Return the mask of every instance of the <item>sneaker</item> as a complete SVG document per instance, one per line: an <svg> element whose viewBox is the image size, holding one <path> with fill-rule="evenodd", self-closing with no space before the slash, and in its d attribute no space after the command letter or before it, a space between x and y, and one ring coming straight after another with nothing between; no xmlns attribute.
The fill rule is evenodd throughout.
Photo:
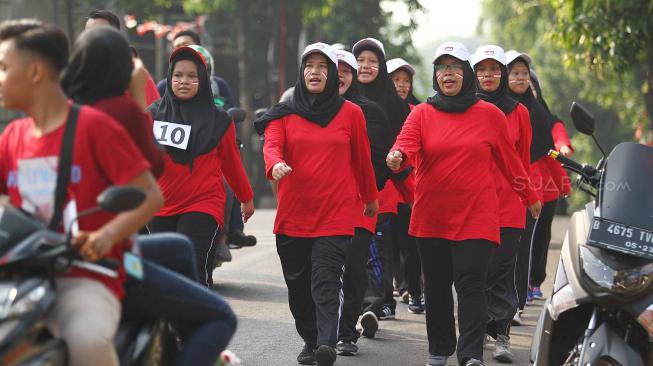
<svg viewBox="0 0 653 366"><path fill-rule="evenodd" d="M379 314L378 319L381 320L391 320L395 319L395 309L393 309L388 305L384 305Z"/></svg>
<svg viewBox="0 0 653 366"><path fill-rule="evenodd" d="M497 361L501 363L513 363L514 357L510 350L510 340L508 336L504 335L498 335L495 344L495 350L493 353L493 358Z"/></svg>
<svg viewBox="0 0 653 366"><path fill-rule="evenodd" d="M216 251L216 260L219 262L231 262L232 260L232 256L229 248L227 244L223 243L218 243Z"/></svg>
<svg viewBox="0 0 653 366"><path fill-rule="evenodd" d="M492 341L492 337L490 335L486 334L484 338L483 345L483 349L487 349L488 344Z"/></svg>
<svg viewBox="0 0 653 366"><path fill-rule="evenodd" d="M318 366L332 366L335 362L337 357L336 350L332 347L325 345L321 345L315 352L315 359Z"/></svg>
<svg viewBox="0 0 653 366"><path fill-rule="evenodd" d="M300 353L297 358L298 363L302 365L315 365L316 363L315 351L315 346L309 346L308 344L304 344L302 351Z"/></svg>
<svg viewBox="0 0 653 366"><path fill-rule="evenodd" d="M534 298L532 288L529 286L527 294L526 304L528 305L532 305L534 301Z"/></svg>
<svg viewBox="0 0 653 366"><path fill-rule="evenodd" d="M249 247L257 245L257 240L255 236L251 235L247 235L240 231L235 231L227 234L227 242L235 244L242 247Z"/></svg>
<svg viewBox="0 0 653 366"><path fill-rule="evenodd" d="M424 312L425 309L421 295L419 299L416 299L411 296L410 296L408 304L408 311L414 314L420 314Z"/></svg>
<svg viewBox="0 0 653 366"><path fill-rule="evenodd" d="M448 356L435 355L429 354L427 357L426 366L447 366Z"/></svg>
<svg viewBox="0 0 653 366"><path fill-rule="evenodd" d="M228 350L224 350L220 355L220 357L218 360L216 364L216 366L241 366L242 364L241 360L232 352Z"/></svg>
<svg viewBox="0 0 653 366"><path fill-rule="evenodd" d="M364 337L373 338L378 329L378 319L376 315L370 311L366 311L362 316L360 322L363 329L362 334Z"/></svg>
<svg viewBox="0 0 653 366"><path fill-rule="evenodd" d="M409 303L410 296L408 291L404 291L401 293L400 300L401 302L407 304Z"/></svg>
<svg viewBox="0 0 653 366"><path fill-rule="evenodd" d="M532 296L535 300L536 299L540 300L544 298L543 294L541 291L540 287L536 286L534 286L531 291Z"/></svg>
<svg viewBox="0 0 653 366"><path fill-rule="evenodd" d="M520 312L516 312L516 313L511 321L511 325L514 326L521 326L523 325L523 321L520 315Z"/></svg>
<svg viewBox="0 0 653 366"><path fill-rule="evenodd" d="M471 358L470 360L469 358L465 364L465 366L484 366L483 362L479 360Z"/></svg>
<svg viewBox="0 0 653 366"><path fill-rule="evenodd" d="M358 346L354 343L355 342L342 340L337 343L336 348L338 355L348 356L352 356L357 354L358 350Z"/></svg>
<svg viewBox="0 0 653 366"><path fill-rule="evenodd" d="M400 290L395 288L393 291L393 297L399 297L400 295Z"/></svg>

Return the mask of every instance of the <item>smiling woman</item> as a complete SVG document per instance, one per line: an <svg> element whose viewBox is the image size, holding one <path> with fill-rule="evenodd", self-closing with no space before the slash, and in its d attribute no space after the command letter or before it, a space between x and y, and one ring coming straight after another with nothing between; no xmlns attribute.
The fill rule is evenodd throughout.
<svg viewBox="0 0 653 366"><path fill-rule="evenodd" d="M388 166L395 171L414 161L416 174L415 200L409 233L416 237L421 260L430 265L422 267L426 302L426 322L429 344L427 365L444 366L457 347L458 364L466 366L483 365L483 338L486 332L486 278L489 260L493 251L500 242L497 198L493 170L495 165L523 201L527 202L536 217L541 206L518 156L508 137L506 117L498 108L476 97L476 84L466 47L458 42L448 42L438 46L434 60L433 85L436 95L413 109L387 158ZM458 296L458 314L460 337L456 340L451 287L454 282Z"/></svg>

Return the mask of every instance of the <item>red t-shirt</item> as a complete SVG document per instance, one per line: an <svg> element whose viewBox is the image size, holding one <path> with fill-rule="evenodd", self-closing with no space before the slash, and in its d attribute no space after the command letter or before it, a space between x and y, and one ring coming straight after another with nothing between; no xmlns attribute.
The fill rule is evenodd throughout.
<svg viewBox="0 0 653 366"><path fill-rule="evenodd" d="M155 177L159 177L163 170L163 151L155 144L152 126L153 124L151 115L142 111L130 95L124 93L124 95L102 99L96 102L93 107L104 112L113 118L125 128L152 168L152 173Z"/></svg>
<svg viewBox="0 0 653 366"><path fill-rule="evenodd" d="M538 198L531 188L529 178L508 136L506 117L496 106L481 100L462 113L449 113L437 110L429 104L419 104L410 114L392 150L400 150L405 157L403 165L414 164L416 177L415 199L409 233L416 237L431 237L459 241L470 239L485 239L496 243L500 243L497 194L492 171L494 164L514 183L513 187L529 205L535 203Z"/></svg>
<svg viewBox="0 0 653 366"><path fill-rule="evenodd" d="M146 105L149 106L153 103L161 98L157 89L156 84L153 80L151 76L148 71L147 75L148 75L145 87L145 93Z"/></svg>
<svg viewBox="0 0 653 366"><path fill-rule="evenodd" d="M240 202L249 202L253 197L253 193L242 163L236 141L235 127L232 123L214 150L194 158L192 172L188 165L176 163L168 154L164 157L165 169L158 181L165 200L165 205L155 216L173 216L191 212L201 212L212 216L220 226L224 226L224 208L226 196L223 180L223 176Z"/></svg>
<svg viewBox="0 0 653 366"><path fill-rule="evenodd" d="M80 111L77 122L67 206L74 202L77 213L97 206L96 202L97 196L109 186L127 184L141 174L150 169L149 165L122 126L105 114L90 107L83 106ZM5 130L0 139L0 153L3 158L0 161L0 187L3 193L8 194L14 206L19 207L40 218L46 223L52 218L58 161L65 125L41 137L33 136L34 122L30 117L13 121ZM93 278L103 283L120 299L123 295L124 271L121 265L118 280L91 272L75 268L64 274L66 276ZM88 231L95 231L114 218L114 214L100 212L79 219L79 230ZM115 244L107 256L116 260L122 264L122 254L128 242Z"/></svg>
<svg viewBox="0 0 653 366"><path fill-rule="evenodd" d="M494 165L493 170L494 177L497 187L497 195L499 202L499 217L500 227L519 228L525 228L526 213L523 202L515 192L503 173ZM523 104L518 104L516 108L506 116L508 123L507 125L509 138L514 148L517 152L525 171L530 174L530 148L532 136L532 129L530 123L530 117L527 109Z"/></svg>
<svg viewBox="0 0 653 366"><path fill-rule="evenodd" d="M331 122L324 128L297 115L292 114L271 122L265 130L264 154L267 177L271 179L272 168L276 163L283 162L293 168L292 173L280 180L278 188L278 207L275 222L274 233L298 237L314 237L344 235L353 235L356 219L362 213L359 198L364 202L374 201L377 197L374 173L371 162L370 149L364 116L360 107L346 100L341 109Z"/></svg>

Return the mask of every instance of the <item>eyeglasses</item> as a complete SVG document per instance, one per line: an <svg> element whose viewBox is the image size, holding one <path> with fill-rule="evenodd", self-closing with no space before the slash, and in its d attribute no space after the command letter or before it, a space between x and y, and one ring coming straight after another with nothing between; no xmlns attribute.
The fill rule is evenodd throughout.
<svg viewBox="0 0 653 366"><path fill-rule="evenodd" d="M435 69L436 73L443 73L447 70L451 70L453 72L459 72L463 71L463 64L459 63L455 63L447 65L443 64L439 64L435 65Z"/></svg>

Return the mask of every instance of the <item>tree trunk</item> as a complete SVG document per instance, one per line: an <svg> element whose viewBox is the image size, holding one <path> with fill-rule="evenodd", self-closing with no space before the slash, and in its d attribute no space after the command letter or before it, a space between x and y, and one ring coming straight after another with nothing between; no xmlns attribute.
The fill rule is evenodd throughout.
<svg viewBox="0 0 653 366"><path fill-rule="evenodd" d="M647 84L647 91L644 95L644 100L647 114L649 122L649 127L650 131L653 131L653 50L650 45L647 52L646 63L646 68L644 74L645 79Z"/></svg>
<svg viewBox="0 0 653 366"><path fill-rule="evenodd" d="M247 119L241 123L240 130L241 137L244 143L248 145L252 130L253 112L251 107L252 95L248 82L247 47L247 35L246 31L247 19L247 7L246 2L238 2L237 3L237 30L236 28L238 68L239 102L241 107L247 112ZM242 160L245 167L250 166L249 162L251 158L248 153L249 149L243 150ZM251 171L247 174L251 176Z"/></svg>

